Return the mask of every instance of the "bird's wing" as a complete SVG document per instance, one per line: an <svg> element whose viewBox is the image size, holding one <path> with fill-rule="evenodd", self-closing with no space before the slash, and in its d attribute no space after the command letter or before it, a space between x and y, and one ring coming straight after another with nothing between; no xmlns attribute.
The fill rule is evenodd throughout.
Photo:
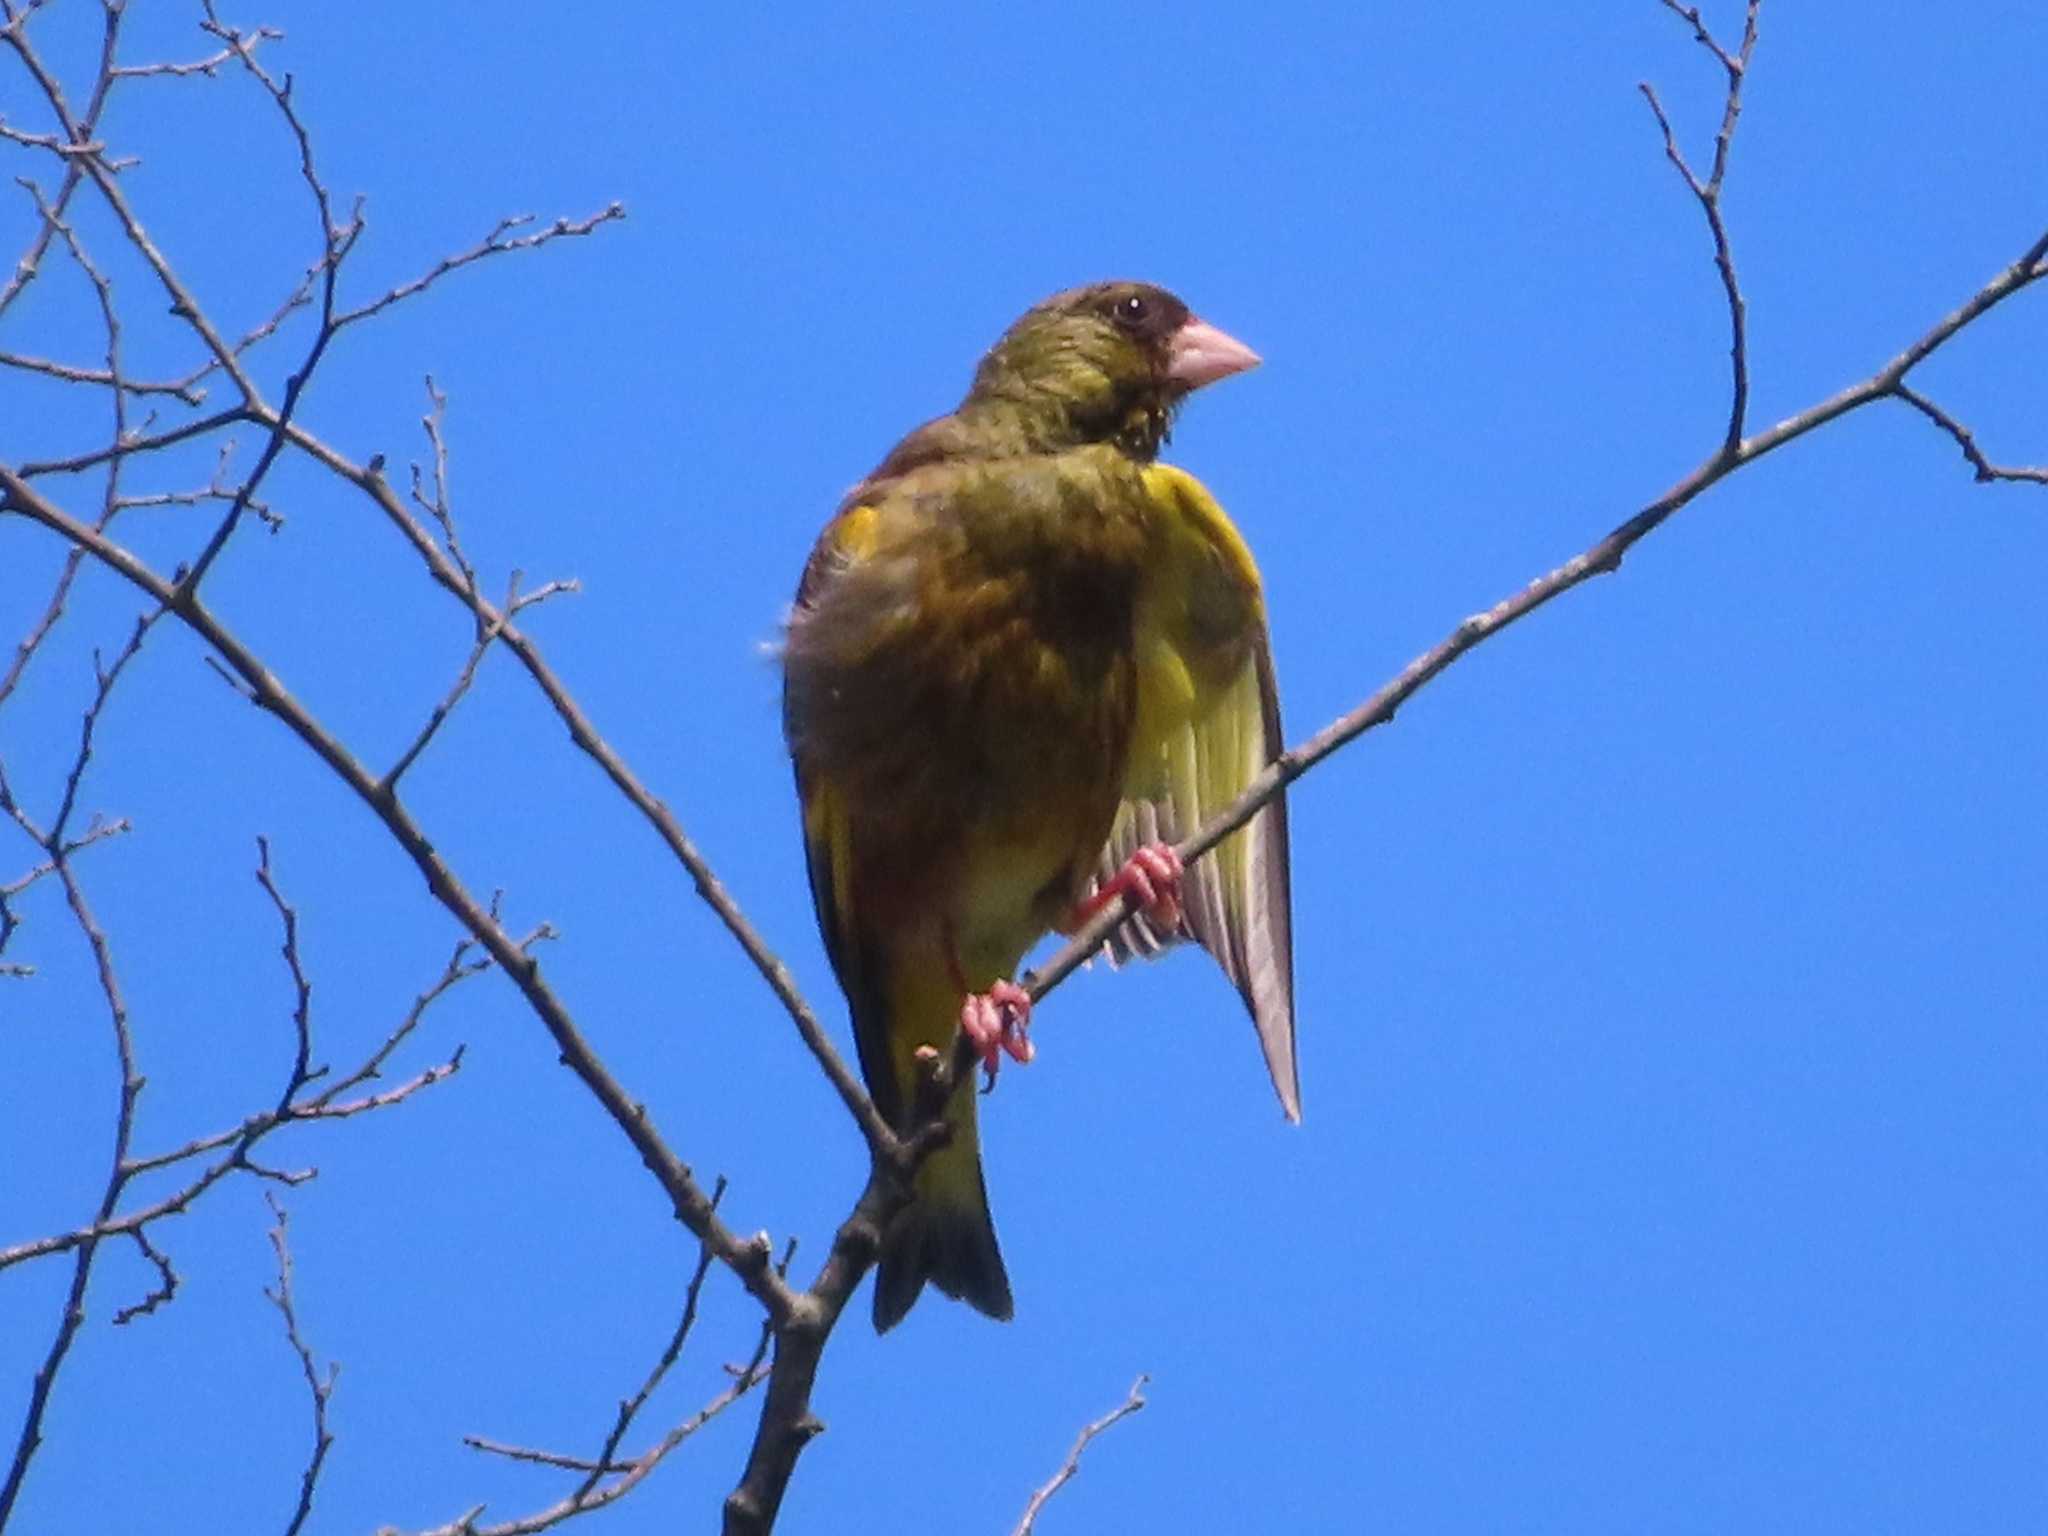
<svg viewBox="0 0 2048 1536"><path fill-rule="evenodd" d="M1100 862L1099 880L1106 882L1141 843L1182 841L1238 797L1284 748L1269 641L1249 556L1215 504L1193 479L1161 467L1152 472L1175 477L1168 488L1190 513L1189 527L1210 558L1185 558L1181 573L1161 572L1172 593L1159 622L1139 624L1139 712L1126 771L1125 794ZM1120 926L1106 947L1112 960L1154 955L1180 939L1194 939L1215 958L1246 1001L1275 1090L1289 1120L1300 1119L1293 1002L1288 838L1284 797L1276 795L1245 825L1187 870L1179 928L1166 933L1140 915ZM1217 569L1234 580L1220 585Z"/></svg>
<svg viewBox="0 0 2048 1536"><path fill-rule="evenodd" d="M830 598L839 576L870 552L877 518L871 505L849 504L827 525L808 560L791 617L785 652L784 727L792 755L802 813L807 872L819 924L833 968L849 1000L862 1072L884 1118L894 1124L903 1109L887 1033L885 959L861 920L852 883L852 836L855 811L848 788L816 761L809 745L810 717L821 707L821 685L804 659L819 643L813 638L822 626L825 645L848 643L836 630L847 623Z"/></svg>

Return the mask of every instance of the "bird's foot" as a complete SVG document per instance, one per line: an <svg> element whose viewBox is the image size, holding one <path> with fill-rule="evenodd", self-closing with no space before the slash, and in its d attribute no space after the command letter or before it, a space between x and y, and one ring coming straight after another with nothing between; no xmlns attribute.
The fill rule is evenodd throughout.
<svg viewBox="0 0 2048 1536"><path fill-rule="evenodd" d="M1010 980L998 980L987 992L966 996L961 1009L960 1028L979 1054L986 1073L985 1092L993 1088L1001 1056L1005 1052L1020 1063L1028 1063L1036 1053L1027 1032L1032 1006L1029 994Z"/></svg>
<svg viewBox="0 0 2048 1536"><path fill-rule="evenodd" d="M1182 887L1185 871L1183 861L1172 847L1163 843L1148 843L1137 848L1115 875L1078 906L1071 926L1076 929L1127 892L1136 900L1137 908L1153 926L1168 934L1179 928L1182 914Z"/></svg>

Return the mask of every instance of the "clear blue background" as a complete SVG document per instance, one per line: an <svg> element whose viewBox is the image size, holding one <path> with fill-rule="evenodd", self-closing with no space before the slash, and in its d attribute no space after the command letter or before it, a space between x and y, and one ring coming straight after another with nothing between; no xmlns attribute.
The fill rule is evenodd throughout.
<svg viewBox="0 0 2048 1536"><path fill-rule="evenodd" d="M1042 1530L2012 1531L2041 1525L2048 1398L2048 949L2043 940L2047 491L1974 485L1952 444L1897 406L1871 408L1718 487L1607 577L1485 647L1294 794L1304 1125L1282 1125L1235 998L1202 957L1077 979L1040 1013L1040 1063L1006 1075L985 1116L989 1180L1019 1303L1008 1327L931 1298L882 1342L852 1315L829 1352L787 1530L1006 1530L1080 1427L1149 1371L1154 1405L1098 1445ZM1659 5L896 8L475 8L276 4L229 18L271 22L336 193L370 198L346 293L364 299L518 212L631 211L597 239L475 269L336 345L304 419L351 455L417 458L425 371L448 389L458 516L481 565L584 582L529 625L599 724L678 814L826 1014L841 1008L810 917L767 645L819 521L900 432L955 400L981 347L1044 292L1107 274L1160 280L1269 360L1190 405L1170 452L1236 513L1264 565L1289 724L1305 735L1456 624L1589 543L1709 452L1726 416L1725 317L1699 212L1668 167L1635 82L1653 78L1696 159L1719 119L1719 70ZM305 1333L342 1370L314 1530L508 1517L559 1497L563 1476L477 1457L463 1432L588 1454L669 1332L695 1248L509 988L491 976L446 1002L399 1066L470 1047L456 1080L388 1115L298 1134L267 1156L322 1172L289 1196ZM446 958L451 926L371 818L166 628L121 687L83 801L136 829L80 861L127 984L145 1074L139 1147L168 1147L269 1102L289 1062L288 991L252 860L262 831L302 915L321 1057L346 1067L379 1042ZM2025 248L2048 223L2048 23L2028 4L1768 5L1726 200L1752 320L1758 425L1868 374ZM646 831L499 656L409 785L436 845L518 925L557 923L545 967L602 1053L745 1230L797 1236L806 1279L862 1180L859 1142L783 1016ZM107 1318L149 1283L130 1251L105 1256L17 1526L24 1533L281 1529L295 1496L308 1409L272 1310L260 1188L242 1181L158 1232L186 1282L174 1307L121 1331ZM366 503L294 465L273 483L287 529L241 536L208 585L216 607L370 762L389 763L460 665L468 626ZM267 314L315 250L290 145L247 80L129 83L107 132L148 225L230 331ZM0 986L0 1244L81 1222L102 1181L116 1074L84 948L47 885L9 955L40 974ZM2028 293L1966 335L1919 379L2011 461L2048 460L2048 294ZM118 645L139 601L98 571L0 723L0 759L47 816L90 684L89 647ZM599 1524L614 1531L706 1529L743 1459L753 1406L730 1413ZM69 1269L58 1260L0 1274L0 1431L9 1445ZM0 376L0 450L13 460L102 440L104 405L46 381ZM632 1445L711 1395L754 1342L756 1310L721 1279L674 1381ZM90 295L53 259L0 344L97 358ZM25 633L60 558L50 537L0 520L0 641ZM139 370L187 362L146 278L85 218L129 309ZM183 5L136 6L134 59L207 52ZM122 531L163 566L194 550L210 518L150 510ZM35 26L76 81L98 11L67 0ZM43 129L23 77L7 70L0 112ZM8 262L31 228L12 186L0 212ZM304 328L259 354L274 399ZM194 454L149 483L203 482ZM0 880L34 860L0 839ZM78 511L95 486L49 482Z"/></svg>

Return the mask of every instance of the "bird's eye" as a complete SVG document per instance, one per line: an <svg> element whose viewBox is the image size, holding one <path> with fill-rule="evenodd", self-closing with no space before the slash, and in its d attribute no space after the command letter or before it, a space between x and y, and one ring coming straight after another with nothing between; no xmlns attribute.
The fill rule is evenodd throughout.
<svg viewBox="0 0 2048 1536"><path fill-rule="evenodd" d="M1125 297L1115 304L1113 314L1118 323L1128 327L1135 328L1143 324L1150 316L1150 306L1142 295L1133 294Z"/></svg>

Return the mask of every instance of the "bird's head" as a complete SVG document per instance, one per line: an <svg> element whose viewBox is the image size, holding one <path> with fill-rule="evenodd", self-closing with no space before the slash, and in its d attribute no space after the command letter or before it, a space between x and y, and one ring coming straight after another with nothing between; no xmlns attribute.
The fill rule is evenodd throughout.
<svg viewBox="0 0 2048 1536"><path fill-rule="evenodd" d="M1185 303L1162 287L1120 280L1068 290L1039 303L1017 320L980 362L967 405L998 405L1026 413L1050 442L1113 442L1138 458L1151 459L1166 436L1173 411L1191 390L1258 365L1260 359L1251 349L1193 315Z"/></svg>

